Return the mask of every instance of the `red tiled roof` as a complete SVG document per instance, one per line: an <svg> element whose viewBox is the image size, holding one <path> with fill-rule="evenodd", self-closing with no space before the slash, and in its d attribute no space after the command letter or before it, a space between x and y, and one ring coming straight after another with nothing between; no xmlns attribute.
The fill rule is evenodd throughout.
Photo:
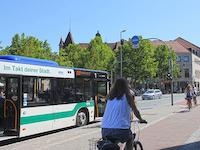
<svg viewBox="0 0 200 150"><path fill-rule="evenodd" d="M157 46L161 45L165 45L166 43L167 46L172 48L175 52L176 53L190 53L186 48L182 46L179 42L175 41L168 41L154 40L156 41L152 41L153 45Z"/></svg>
<svg viewBox="0 0 200 150"><path fill-rule="evenodd" d="M62 38L60 39L59 48L64 48L68 46L70 44L74 44L74 42L71 32L69 32L64 42L63 42ZM104 43L106 44L113 50L117 49L119 44L119 42L114 42L116 43ZM88 48L89 47L89 43L79 43L80 47L84 48ZM96 36L101 36L98 30Z"/></svg>
<svg viewBox="0 0 200 150"><path fill-rule="evenodd" d="M117 47L117 42L113 43L104 43L106 44L113 50L115 50ZM80 47L84 48L88 48L89 47L89 43L79 43Z"/></svg>
<svg viewBox="0 0 200 150"><path fill-rule="evenodd" d="M174 40L176 41L181 44L181 45L187 49L192 48L192 49L200 51L200 47L199 47L192 43L180 37L179 37L176 39Z"/></svg>
<svg viewBox="0 0 200 150"><path fill-rule="evenodd" d="M113 50L115 50L117 48L118 42L114 42L116 43L105 43Z"/></svg>
<svg viewBox="0 0 200 150"><path fill-rule="evenodd" d="M89 43L79 43L80 47L84 48L88 48L89 47Z"/></svg>

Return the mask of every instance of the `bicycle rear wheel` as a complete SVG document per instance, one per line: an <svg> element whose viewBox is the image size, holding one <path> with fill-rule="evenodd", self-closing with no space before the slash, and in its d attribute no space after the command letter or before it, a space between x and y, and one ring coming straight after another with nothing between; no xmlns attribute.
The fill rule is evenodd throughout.
<svg viewBox="0 0 200 150"><path fill-rule="evenodd" d="M134 141L133 145L134 143L134 149L137 150L143 150L143 147L140 141Z"/></svg>

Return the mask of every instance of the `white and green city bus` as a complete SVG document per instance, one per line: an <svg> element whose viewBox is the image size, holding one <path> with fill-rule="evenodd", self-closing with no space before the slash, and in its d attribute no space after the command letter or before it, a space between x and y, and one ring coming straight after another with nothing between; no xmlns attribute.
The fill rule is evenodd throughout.
<svg viewBox="0 0 200 150"><path fill-rule="evenodd" d="M94 121L96 116L102 115L103 111L102 104L105 99L104 99L108 92L109 86L108 73L105 71L90 70L86 69L61 67L56 62L45 60L25 57L19 56L7 55L5 56L0 56L0 130L0 141L13 137L22 137L54 130L76 125L79 126L85 125L90 122Z"/></svg>

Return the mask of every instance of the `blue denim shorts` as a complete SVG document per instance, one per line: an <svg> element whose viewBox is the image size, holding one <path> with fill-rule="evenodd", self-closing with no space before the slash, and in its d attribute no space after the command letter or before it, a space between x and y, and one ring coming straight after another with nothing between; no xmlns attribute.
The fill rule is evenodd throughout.
<svg viewBox="0 0 200 150"><path fill-rule="evenodd" d="M102 128L102 138L107 138L105 137L113 138L121 142L122 143L126 142L131 139L133 138L132 133L133 132L129 129L122 129L106 128Z"/></svg>

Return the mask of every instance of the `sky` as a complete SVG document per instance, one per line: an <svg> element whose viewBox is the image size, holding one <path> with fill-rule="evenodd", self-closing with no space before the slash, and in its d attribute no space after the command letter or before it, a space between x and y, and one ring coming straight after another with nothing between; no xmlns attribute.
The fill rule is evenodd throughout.
<svg viewBox="0 0 200 150"><path fill-rule="evenodd" d="M127 31L122 34L122 39L127 39L132 37L135 35L140 35L144 38L158 38L162 40L173 40L179 37L181 37L200 47L200 8L199 10L200 0L0 0L0 46L6 47L10 45L13 36L18 33L19 34L25 33L26 36L33 36L42 41L47 40L53 52L58 52L58 46L61 36L64 40L70 30L71 32L75 43L89 43L94 38L97 31L101 34L103 41L108 43L115 42L120 40L120 33L123 29Z"/></svg>

